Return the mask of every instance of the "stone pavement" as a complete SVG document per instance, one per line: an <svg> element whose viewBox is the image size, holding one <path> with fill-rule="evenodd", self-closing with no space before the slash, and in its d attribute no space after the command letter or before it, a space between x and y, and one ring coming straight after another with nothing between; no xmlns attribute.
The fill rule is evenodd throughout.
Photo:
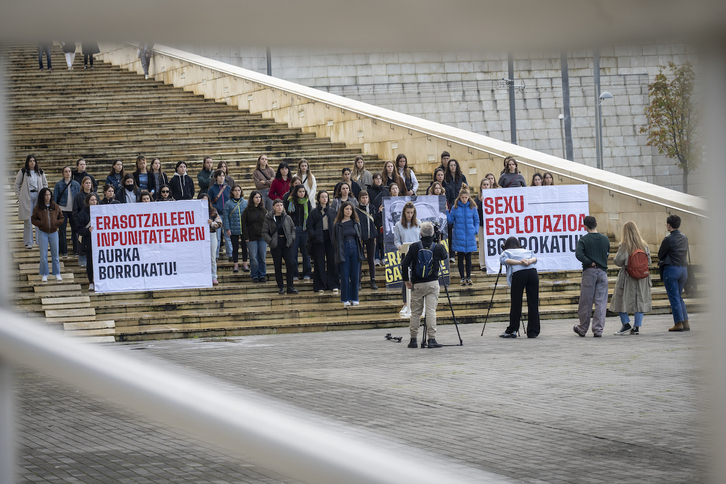
<svg viewBox="0 0 726 484"><path fill-rule="evenodd" d="M105 345L111 350L161 366L177 365L191 375L206 375L230 391L261 399L271 397L273 406L327 422L343 432L388 446L393 460L400 453L441 456L428 461L472 482L582 483L643 482L662 483L705 482L707 462L705 418L708 385L703 365L707 340L706 315L692 315L690 333L667 333L671 315L647 316L640 336L613 336L620 325L618 319L609 317L603 339L581 338L572 332L573 320L544 321L540 338L499 339L504 323L491 323L480 338L481 325L459 326L465 346L436 349L407 349L407 330L399 329L253 336L222 339L199 339ZM19 482L103 482L140 483L186 482L205 483L238 482L261 483L294 482L122 410L28 371L18 371L18 406ZM458 343L454 326L440 326L437 338L441 343ZM387 331L405 338L400 344L384 340Z"/></svg>

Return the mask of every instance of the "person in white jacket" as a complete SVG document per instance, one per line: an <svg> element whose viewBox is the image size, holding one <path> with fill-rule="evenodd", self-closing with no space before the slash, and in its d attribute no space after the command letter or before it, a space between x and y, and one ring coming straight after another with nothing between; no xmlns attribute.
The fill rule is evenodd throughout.
<svg viewBox="0 0 726 484"><path fill-rule="evenodd" d="M315 200L317 192L317 186L316 179L310 170L308 161L303 158L298 163L298 169L296 175L300 180L302 184L306 189L308 194L308 198L312 208L315 208L316 204Z"/></svg>

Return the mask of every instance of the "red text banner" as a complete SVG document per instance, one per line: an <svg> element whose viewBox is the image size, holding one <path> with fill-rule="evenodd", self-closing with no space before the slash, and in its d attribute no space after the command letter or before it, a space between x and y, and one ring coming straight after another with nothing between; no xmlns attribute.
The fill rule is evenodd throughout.
<svg viewBox="0 0 726 484"><path fill-rule="evenodd" d="M482 208L484 231L484 240L478 242L485 246L487 272L494 275L499 271L501 247L508 237L515 236L522 247L533 251L538 260L536 268L541 272L547 271L580 270L582 266L575 256L577 240L586 233L583 223L584 217L589 214L588 190L586 185L564 185L560 186L528 187L485 190L482 199Z"/></svg>
<svg viewBox="0 0 726 484"><path fill-rule="evenodd" d="M211 287L211 252L208 221L208 206L206 201L192 200L188 201L99 205L91 207L91 226L95 291L101 293L112 292Z"/></svg>

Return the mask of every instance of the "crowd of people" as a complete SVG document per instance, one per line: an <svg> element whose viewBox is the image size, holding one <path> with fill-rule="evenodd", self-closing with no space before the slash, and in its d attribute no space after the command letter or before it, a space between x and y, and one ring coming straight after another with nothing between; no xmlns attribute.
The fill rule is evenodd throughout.
<svg viewBox="0 0 726 484"><path fill-rule="evenodd" d="M478 197L473 197L459 163L444 151L425 194L404 153L382 164L381 171L369 172L362 156L355 157L352 167L345 167L331 191L320 188L307 160L300 159L294 174L286 161L270 168L266 154L259 156L252 177L255 187L246 197L243 188L230 176L226 162L204 157L194 183L183 160L176 163L173 175L167 176L158 157L149 164L144 156L137 156L133 172L126 172L123 160L114 160L98 197L99 182L87 171L86 159L77 159L75 168L65 165L52 191L35 155L28 155L15 180L19 219L24 223L23 240L26 248L31 249L36 241L40 249L40 274L44 283L50 273L61 281L59 258L78 256L79 265L88 269L89 290L93 290L90 206L98 204L144 203L199 199L208 201L213 285L218 284L217 262L223 253L233 265L232 272L249 272L253 284L267 283L266 257L268 246L273 260L275 280L280 294L297 294L296 281L312 282L315 293L337 292L344 307L359 306L363 262L368 262L370 289L377 290L375 272L383 257L383 198L422 194L444 196L446 203L450 254L439 244L435 255L444 259L456 255L461 286L472 285L472 254L478 250L480 267L484 271L482 191L489 189L528 186L513 156L506 157L499 179L489 172L480 180ZM650 253L633 221L623 225L622 241L614 263L621 268L610 308L621 315L622 327L616 334L639 334L644 314L651 309ZM584 337L591 323L594 336L602 336L608 293L607 278L608 238L598 232L594 217L584 218L588 234L578 240L576 256L583 264L578 326L573 331ZM515 338L519 330L523 292L527 292L528 310L527 337L537 337L539 329L537 257L512 237L506 241L500 261L506 269L512 296L510 324L501 337ZM688 240L679 231L680 219L673 214L666 222L670 235L664 240L658 255L675 322L671 331L687 331L691 328L681 294L687 277ZM425 239L413 202L407 202L393 230L395 248L404 255L408 249ZM413 277L411 282L405 269L401 316L412 319L424 309L417 302L407 301L407 287L416 282L431 283L430 278ZM533 174L531 186L554 185L554 177L548 172ZM411 323L411 336L415 339L419 326ZM49 248L52 262L49 270L47 258ZM630 326L629 313L634 315L634 326ZM435 324L428 331L433 340ZM71 229L70 244L67 233L68 224Z"/></svg>

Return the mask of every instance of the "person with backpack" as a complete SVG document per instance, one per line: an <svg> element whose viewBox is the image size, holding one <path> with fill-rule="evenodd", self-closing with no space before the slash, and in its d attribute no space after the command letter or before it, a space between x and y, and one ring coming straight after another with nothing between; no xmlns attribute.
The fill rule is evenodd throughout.
<svg viewBox="0 0 726 484"><path fill-rule="evenodd" d="M521 248L517 237L510 237L505 241L504 250L500 257L500 263L506 267L507 273L507 282L511 289L510 323L505 332L499 336L503 338L516 338L520 327L523 293L526 289L528 306L528 324L526 329L528 338L536 338L540 333L539 302L539 284L538 273L535 267L537 260L532 251Z"/></svg>
<svg viewBox="0 0 726 484"><path fill-rule="evenodd" d="M402 262L401 267L403 279L405 287L411 290L411 314L409 322L410 338L408 348L417 348L420 319L425 304L426 311L427 343L429 348L439 348L443 346L436 341L436 311L440 288L438 278L440 265L448 256L447 252L443 245L434 242L434 228L432 222L423 222L420 227L420 242L411 244Z"/></svg>
<svg viewBox="0 0 726 484"><path fill-rule="evenodd" d="M619 314L622 325L621 329L614 334L619 335L638 335L643 319L644 313L650 311L652 306L651 289L652 284L649 272L651 260L648 244L643 240L635 223L629 220L623 226L619 249L615 257L614 262L620 269L610 305L610 310ZM628 313L634 313L634 326L631 326Z"/></svg>

